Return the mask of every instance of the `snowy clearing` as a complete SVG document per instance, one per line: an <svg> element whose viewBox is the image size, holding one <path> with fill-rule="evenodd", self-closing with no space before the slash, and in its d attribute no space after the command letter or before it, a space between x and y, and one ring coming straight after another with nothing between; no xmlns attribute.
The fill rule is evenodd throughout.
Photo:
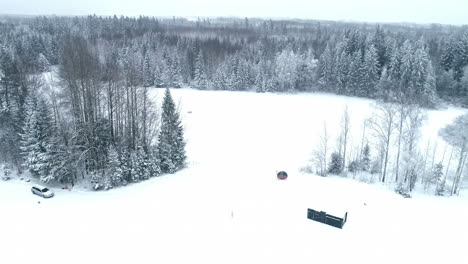
<svg viewBox="0 0 468 264"><path fill-rule="evenodd" d="M404 199L385 186L364 184L350 179L331 177L326 178L300 173L300 169L307 164L325 119L331 132L336 132L344 107L348 105L351 117L352 137L359 140L362 121L369 115L373 101L325 94L305 94L289 95L202 91L187 89L172 89L174 100L179 103L187 141L188 168L175 174L151 179L145 182L105 192L70 191L54 188L55 197L47 200L31 195L31 184L16 179L6 182L0 181L0 263L181 263L328 263L348 262L357 263L468 263L468 257L464 252L468 239L468 198L462 190L462 197L438 198L416 193L413 199ZM431 111L425 124L421 142L436 138L437 130L465 111L451 108L443 111ZM342 230L307 219L307 208L339 213L348 211L348 221ZM290 176L284 181L276 180L278 170L286 170ZM151 92L157 99L162 99L163 89L156 89Z"/></svg>

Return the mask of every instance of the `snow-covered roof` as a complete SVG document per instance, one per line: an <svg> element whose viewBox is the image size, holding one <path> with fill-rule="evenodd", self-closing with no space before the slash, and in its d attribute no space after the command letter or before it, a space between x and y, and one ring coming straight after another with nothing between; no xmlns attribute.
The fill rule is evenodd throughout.
<svg viewBox="0 0 468 264"><path fill-rule="evenodd" d="M41 185L35 184L31 187L34 187L43 190L41 189L47 188L48 189L50 188Z"/></svg>

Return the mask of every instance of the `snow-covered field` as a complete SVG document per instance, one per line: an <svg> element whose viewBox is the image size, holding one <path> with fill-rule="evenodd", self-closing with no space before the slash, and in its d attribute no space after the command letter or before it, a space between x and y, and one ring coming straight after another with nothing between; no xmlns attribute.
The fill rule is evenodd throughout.
<svg viewBox="0 0 468 264"><path fill-rule="evenodd" d="M70 191L55 189L55 198L45 200L31 195L30 184L16 179L0 183L0 263L265 263L468 263L468 256L465 252L468 241L468 197L437 198L418 193L411 199L404 199L385 186L364 184L353 180L335 177L325 178L300 172L301 168L308 163L324 119L335 137L344 106L348 105L351 116L352 140L356 143L360 140L362 121L370 115L373 101L322 94L288 95L201 91L182 89L172 91L175 101L179 102L187 140L188 167L175 174L151 179L145 182L105 192ZM436 138L437 130L462 113L461 109L449 109L442 111L430 111L424 128L421 142ZM342 230L306 219L307 207L339 214L348 211L348 221ZM290 177L285 181L277 181L276 170L286 170ZM152 95L162 100L163 90L157 88Z"/></svg>

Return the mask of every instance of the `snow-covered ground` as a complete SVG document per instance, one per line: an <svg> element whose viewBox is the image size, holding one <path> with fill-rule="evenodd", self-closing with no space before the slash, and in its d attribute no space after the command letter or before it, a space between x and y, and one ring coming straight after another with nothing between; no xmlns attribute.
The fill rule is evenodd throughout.
<svg viewBox="0 0 468 264"><path fill-rule="evenodd" d="M188 167L175 174L151 179L145 182L105 192L54 189L56 196L47 200L31 195L30 184L16 179L0 183L0 263L294 263L468 263L468 255L464 254L468 240L468 200L466 196L447 198L438 198L417 193L412 199L404 199L385 186L364 184L353 180L335 177L326 178L301 173L300 169L307 164L325 119L334 138L344 108L347 104L351 115L352 139L356 143L360 140L362 121L370 115L373 101L322 94L308 94L288 95L201 91L182 89L172 91L175 101L179 102L187 140ZM452 108L442 111L430 111L425 125L421 142L436 138L438 129L451 121L464 111ZM348 211L348 221L342 230L307 219L307 207L339 214ZM290 176L285 182L276 179L276 170L286 170ZM164 91L156 88L152 93L160 101Z"/></svg>

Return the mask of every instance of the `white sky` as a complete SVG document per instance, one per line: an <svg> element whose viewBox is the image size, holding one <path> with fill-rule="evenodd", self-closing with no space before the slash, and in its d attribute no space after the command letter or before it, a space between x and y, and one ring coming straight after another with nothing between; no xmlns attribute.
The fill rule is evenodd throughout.
<svg viewBox="0 0 468 264"><path fill-rule="evenodd" d="M284 0L280 1L266 0L122 0L0 0L0 14L18 14L29 15L42 14L47 15L51 14L62 15L86 15L90 14L105 15L121 15L136 16L140 15L155 16L221 16L291 18L302 18L332 20L346 20L376 22L405 22L455 24L468 24L468 0Z"/></svg>

